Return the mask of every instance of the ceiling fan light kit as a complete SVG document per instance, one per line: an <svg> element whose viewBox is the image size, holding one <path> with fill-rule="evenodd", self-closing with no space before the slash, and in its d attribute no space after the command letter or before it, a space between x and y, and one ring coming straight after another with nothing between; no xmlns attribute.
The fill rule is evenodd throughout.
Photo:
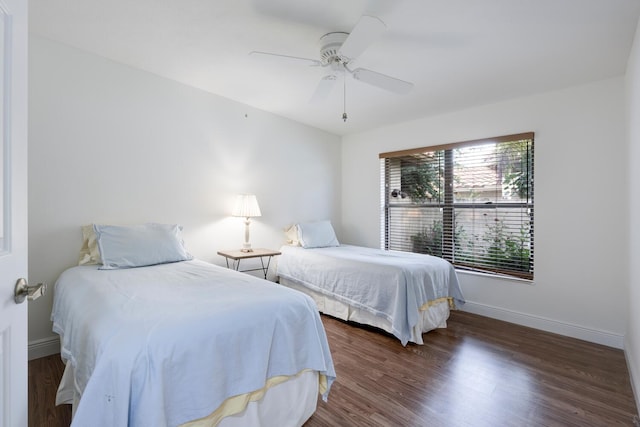
<svg viewBox="0 0 640 427"><path fill-rule="evenodd" d="M330 67L332 73L322 77L311 98L311 102L316 102L326 98L338 77L333 73L343 73L344 83L343 89L344 111L342 117L343 121L347 121L346 104L346 75L351 74L354 79L391 92L402 94L408 93L414 84L387 75L363 68L350 69L348 65L367 49L387 28L383 21L376 17L367 15L363 15L350 33L342 32L333 32L323 35L320 39L320 60L292 56L266 52L252 51L249 55L277 57L290 62L305 63L310 66Z"/></svg>

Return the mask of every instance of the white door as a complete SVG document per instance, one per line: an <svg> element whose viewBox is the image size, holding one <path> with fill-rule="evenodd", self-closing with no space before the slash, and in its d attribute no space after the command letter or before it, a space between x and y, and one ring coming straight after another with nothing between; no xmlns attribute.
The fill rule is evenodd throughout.
<svg viewBox="0 0 640 427"><path fill-rule="evenodd" d="M27 0L0 0L0 427L27 427L27 303L17 304L14 300L14 289L18 278L27 278L27 35Z"/></svg>

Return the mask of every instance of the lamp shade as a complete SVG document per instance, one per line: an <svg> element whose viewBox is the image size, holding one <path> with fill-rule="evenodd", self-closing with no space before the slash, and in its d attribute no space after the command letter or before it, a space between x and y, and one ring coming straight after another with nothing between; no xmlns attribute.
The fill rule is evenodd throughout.
<svg viewBox="0 0 640 427"><path fill-rule="evenodd" d="M261 216L261 212L258 204L256 196L252 194L243 194L237 196L234 208L232 212L232 216L243 217L247 218L252 217L257 217Z"/></svg>

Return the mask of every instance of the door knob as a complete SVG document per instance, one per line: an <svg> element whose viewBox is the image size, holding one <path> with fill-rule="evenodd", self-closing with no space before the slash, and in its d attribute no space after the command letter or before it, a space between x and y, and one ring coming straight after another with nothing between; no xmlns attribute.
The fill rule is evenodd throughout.
<svg viewBox="0 0 640 427"><path fill-rule="evenodd" d="M20 278L17 282L15 287L14 294L14 299L17 304L23 303L25 299L30 300L34 300L38 298L46 293L47 285L44 283L39 283L34 286L29 286L25 278Z"/></svg>

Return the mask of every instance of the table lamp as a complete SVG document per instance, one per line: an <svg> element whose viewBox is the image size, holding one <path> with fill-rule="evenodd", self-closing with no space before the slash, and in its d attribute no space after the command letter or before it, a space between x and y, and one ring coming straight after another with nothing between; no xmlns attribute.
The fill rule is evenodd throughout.
<svg viewBox="0 0 640 427"><path fill-rule="evenodd" d="M237 196L234 208L232 212L232 216L241 217L245 217L245 240L241 252L253 252L249 239L250 235L249 226L250 228L250 217L258 217L262 215L255 195L251 194L243 194Z"/></svg>

